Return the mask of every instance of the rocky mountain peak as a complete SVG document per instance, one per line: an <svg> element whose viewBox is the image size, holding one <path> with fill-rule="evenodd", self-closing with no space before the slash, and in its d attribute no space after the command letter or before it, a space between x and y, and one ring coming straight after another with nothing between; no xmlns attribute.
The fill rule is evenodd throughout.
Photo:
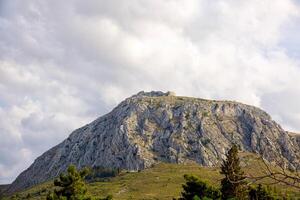
<svg viewBox="0 0 300 200"><path fill-rule="evenodd" d="M132 98L136 98L151 97L155 97L170 96L176 96L176 94L175 93L170 91L166 92L159 91L155 91L147 92L141 91L131 97Z"/></svg>
<svg viewBox="0 0 300 200"><path fill-rule="evenodd" d="M251 106L231 101L219 101L177 96L171 92L151 91L153 92L141 92L126 99L110 112L83 127L76 130L64 141L46 152L35 160L29 168L20 174L10 187L9 191L16 191L50 179L65 171L69 164L74 164L78 167L91 166L98 166L120 168L131 170L138 170L150 167L159 162L184 163L196 162L204 166L219 166L227 151L233 143L238 144L243 151L258 153L271 163L279 158L291 168L298 167L300 158L299 151L299 138L288 133L284 130L265 112L258 108Z"/></svg>

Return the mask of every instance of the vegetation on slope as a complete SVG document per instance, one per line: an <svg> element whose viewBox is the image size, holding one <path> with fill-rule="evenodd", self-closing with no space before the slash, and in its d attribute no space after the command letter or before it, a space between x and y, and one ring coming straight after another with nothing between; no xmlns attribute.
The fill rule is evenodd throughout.
<svg viewBox="0 0 300 200"><path fill-rule="evenodd" d="M129 199L163 199L161 200L167 199L178 198L181 196L182 186L185 183L184 174L192 174L213 187L220 188L220 180L225 177L221 175L219 168L210 168L202 167L194 163L182 165L174 164L160 163L152 168L137 172L130 172L122 171L118 176L108 179L104 179L100 182L96 182L88 183L87 188L87 195L95 197L105 198L109 195L113 195L113 199L118 199L122 200ZM53 180L33 187L27 190L17 194L9 199L45 199L49 191L53 191ZM263 165L257 156L247 153L241 153L241 165L246 174L260 175L264 173L262 170ZM275 184L277 185L268 186L268 190L281 196L289 197L292 199L296 199L300 196L300 192L295 189L282 184ZM265 179L259 182L265 185L272 181L269 179Z"/></svg>

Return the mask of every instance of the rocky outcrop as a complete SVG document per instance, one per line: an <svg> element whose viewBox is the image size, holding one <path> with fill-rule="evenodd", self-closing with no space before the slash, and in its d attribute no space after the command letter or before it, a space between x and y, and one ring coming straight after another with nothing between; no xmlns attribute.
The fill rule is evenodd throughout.
<svg viewBox="0 0 300 200"><path fill-rule="evenodd" d="M35 161L29 168L20 174L10 187L11 192L23 189L50 179L65 171L69 164L74 164L78 167L91 166L99 166L121 168L132 170L138 170L146 168L158 162L184 163L196 162L204 166L215 166L219 165L229 147L234 143L238 144L243 151L259 153L266 159L272 162L280 158L291 168L295 168L299 163L299 138L286 132L265 112L258 108L231 101L215 101L186 97L177 97L174 93L152 92L141 92L122 102L109 113L97 119L91 123L73 132L68 138L39 157Z"/></svg>

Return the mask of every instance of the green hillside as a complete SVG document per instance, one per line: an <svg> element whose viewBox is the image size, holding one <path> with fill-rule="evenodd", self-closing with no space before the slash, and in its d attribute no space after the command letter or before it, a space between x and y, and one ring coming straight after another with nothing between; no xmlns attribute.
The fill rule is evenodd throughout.
<svg viewBox="0 0 300 200"><path fill-rule="evenodd" d="M88 183L88 193L94 196L104 197L110 194L113 195L113 199L118 199L122 200L129 199L163 199L171 199L174 197L180 197L181 185L184 183L183 174L193 174L206 181L211 185L218 186L219 181L222 177L219 173L219 168L210 168L202 167L194 163L182 165L174 164L160 163L152 168L144 170L140 172L128 172L124 171L118 176L102 182ZM47 194L53 187L53 181L44 183L15 195L14 197L18 199L45 199ZM263 165L255 155L243 153L242 156L242 164L246 173L258 175L263 173L262 167ZM292 199L299 199L300 195L300 192L290 187L283 185L277 184L272 186L272 190L273 190L282 195L292 197ZM270 180L264 180L264 183L270 183Z"/></svg>

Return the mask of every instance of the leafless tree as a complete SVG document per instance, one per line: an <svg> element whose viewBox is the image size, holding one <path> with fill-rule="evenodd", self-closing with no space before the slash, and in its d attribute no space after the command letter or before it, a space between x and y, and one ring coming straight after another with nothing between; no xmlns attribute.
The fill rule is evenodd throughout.
<svg viewBox="0 0 300 200"><path fill-rule="evenodd" d="M272 185L276 184L281 183L294 188L300 189L300 170L299 172L300 163L296 168L296 169L292 171L287 169L283 161L277 161L273 164L271 164L263 158L261 156L260 159L262 161L263 165L263 175L259 175L259 176L251 174L245 175L245 179L247 179L248 180L250 184L264 179L268 179L272 181L267 185Z"/></svg>

